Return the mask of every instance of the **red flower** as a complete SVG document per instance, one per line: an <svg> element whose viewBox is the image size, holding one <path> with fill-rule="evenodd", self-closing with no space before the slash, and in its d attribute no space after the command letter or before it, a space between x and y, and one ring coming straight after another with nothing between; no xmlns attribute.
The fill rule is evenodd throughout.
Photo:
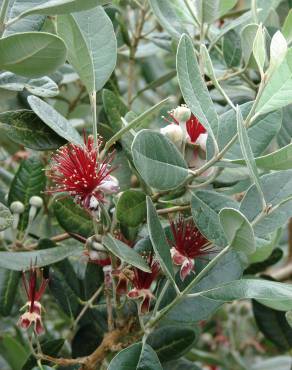
<svg viewBox="0 0 292 370"><path fill-rule="evenodd" d="M152 253L147 256L147 261L151 269L151 273L148 273L136 268L133 269L133 276L131 280L133 287L128 293L128 297L133 299L137 299L141 298L142 299L139 306L139 312L143 314L149 312L151 299L155 298L150 289L151 285L158 275L160 267L158 261L153 260L153 255Z"/></svg>
<svg viewBox="0 0 292 370"><path fill-rule="evenodd" d="M191 115L190 119L186 121L186 129L192 143L195 143L201 134L202 134L206 133L206 129L204 127L196 117L192 114Z"/></svg>
<svg viewBox="0 0 292 370"><path fill-rule="evenodd" d="M37 286L37 272L35 268L31 266L29 273L29 277L28 282L24 272L22 276L23 280L23 283L28 300L28 302L23 306L28 310L20 317L18 325L24 329L28 329L33 323L35 333L38 335L43 334L44 330L42 323L41 315L42 307L40 302L39 302L45 290L48 283L48 279L43 279L42 275L41 282L38 289Z"/></svg>
<svg viewBox="0 0 292 370"><path fill-rule="evenodd" d="M83 146L70 143L60 148L52 157L52 162L48 175L55 183L55 188L49 189L48 193L54 193L67 192L74 197L76 202L88 209L96 210L98 206L99 202L104 202L104 194L111 194L117 192L119 188L117 179L110 175L115 168L110 167L113 160L112 154L102 161L99 160L99 149L101 142L100 140L97 147L94 144L92 135L87 138L84 135L84 144Z"/></svg>
<svg viewBox="0 0 292 370"><path fill-rule="evenodd" d="M186 222L181 214L177 221L171 221L170 224L173 237L174 240L169 240L171 247L171 254L174 264L181 265L180 276L183 281L190 272L194 269L195 259L206 255L210 253L211 246L209 242L200 232L192 220Z"/></svg>

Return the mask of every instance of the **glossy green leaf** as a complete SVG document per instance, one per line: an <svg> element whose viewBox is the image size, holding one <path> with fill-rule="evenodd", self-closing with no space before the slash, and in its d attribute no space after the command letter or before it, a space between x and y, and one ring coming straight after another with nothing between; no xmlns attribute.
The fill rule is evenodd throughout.
<svg viewBox="0 0 292 370"><path fill-rule="evenodd" d="M133 190L128 190L123 192L119 198L116 208L116 212L117 220L121 223L133 227L137 226L142 223L146 216L146 197L144 193L139 191Z"/></svg>
<svg viewBox="0 0 292 370"><path fill-rule="evenodd" d="M233 249L249 254L255 252L255 242L253 230L251 225L246 217L240 212L232 208L223 208L219 214L220 222L221 224L229 244Z"/></svg>
<svg viewBox="0 0 292 370"><path fill-rule="evenodd" d="M72 318L76 318L81 309L79 297L73 290L65 279L62 272L51 267L50 272L49 288L51 293L58 303L60 307L68 317Z"/></svg>
<svg viewBox="0 0 292 370"><path fill-rule="evenodd" d="M41 343L41 349L43 353L50 356L57 357L58 354L61 349L62 348L65 341L64 339L52 339ZM37 366L37 362L36 358L32 355L30 355L21 370L30 370L35 366Z"/></svg>
<svg viewBox="0 0 292 370"><path fill-rule="evenodd" d="M6 334L1 338L0 345L0 353L7 362L11 368L11 370L20 370L25 362L28 355L27 351L21 343L16 339L10 335Z"/></svg>
<svg viewBox="0 0 292 370"><path fill-rule="evenodd" d="M241 42L239 34L235 31L231 30L225 34L223 41L223 53L224 59L228 67L235 67L239 65L240 64L242 52L241 51Z"/></svg>
<svg viewBox="0 0 292 370"><path fill-rule="evenodd" d="M212 191L204 190L199 190L193 194L191 203L192 207L192 215L197 226L201 232L205 235L207 239L211 241L216 245L222 247L227 245L227 241L225 236L224 231L220 223L219 214L220 210L225 207L230 207L236 209L239 207L238 203L230 198L221 194Z"/></svg>
<svg viewBox="0 0 292 370"><path fill-rule="evenodd" d="M31 108L37 116L57 134L68 141L77 144L84 144L78 132L71 124L68 120L59 113L50 105L39 98L35 96L28 96L28 102Z"/></svg>
<svg viewBox="0 0 292 370"><path fill-rule="evenodd" d="M6 229L11 226L13 221L13 217L10 211L4 204L0 203L0 232Z"/></svg>
<svg viewBox="0 0 292 370"><path fill-rule="evenodd" d="M33 196L42 196L45 189L46 181L46 177L44 171L44 165L39 159L35 157L30 158L22 161L17 172L14 177L13 181L12 181L9 193L8 200L9 205L15 201L19 201L23 203L25 207L25 211L20 217L18 228L23 231L26 227L28 222L29 203L29 199Z"/></svg>
<svg viewBox="0 0 292 370"><path fill-rule="evenodd" d="M88 213L82 208L78 205L70 198L56 200L53 205L54 213L60 225L68 232L77 234L87 238L94 234L94 229L92 219Z"/></svg>
<svg viewBox="0 0 292 370"><path fill-rule="evenodd" d="M176 59L178 78L180 87L184 100L194 115L198 118L201 123L212 136L217 136L218 128L218 117L208 91L206 85L202 79L196 55L195 54L192 41L188 36L183 35L180 40L177 52L177 61Z"/></svg>
<svg viewBox="0 0 292 370"><path fill-rule="evenodd" d="M47 76L35 79L31 79L24 77L16 75L10 72L5 72L0 75L0 88L2 89L14 91L22 91L26 90L31 93L38 96L47 98L56 96L59 93L58 86L54 81Z"/></svg>
<svg viewBox="0 0 292 370"><path fill-rule="evenodd" d="M141 130L136 136L132 145L132 151L134 163L143 180L151 187L161 190L168 190L177 187L186 179L188 172L186 163L178 150L173 143L168 140L165 136L159 133L146 130Z"/></svg>
<svg viewBox="0 0 292 370"><path fill-rule="evenodd" d="M124 102L113 92L111 90L103 89L102 94L102 98L105 111L111 127L112 128L114 133L115 133L120 130L123 126L121 119L121 117L123 117L129 112L128 108Z"/></svg>
<svg viewBox="0 0 292 370"><path fill-rule="evenodd" d="M13 271L1 268L0 271L0 314L3 316L8 316L12 309L15 299L21 274L17 271ZM8 253L6 252L0 252L1 253Z"/></svg>
<svg viewBox="0 0 292 370"><path fill-rule="evenodd" d="M32 263L36 262L36 266L39 267L47 266L60 261L70 256L81 256L83 248L78 246L74 247L73 249L71 245L64 245L53 248L45 249L29 252L0 252L0 267L2 268L9 269L15 271L19 271L28 270Z"/></svg>
<svg viewBox="0 0 292 370"><path fill-rule="evenodd" d="M52 73L65 62L67 50L62 39L55 35L43 32L27 32L23 33L16 33L10 36L5 37L0 40L0 69L6 70L26 77L40 77L44 75Z"/></svg>
<svg viewBox="0 0 292 370"><path fill-rule="evenodd" d="M264 193L267 204L271 207L277 206L274 210L269 212L265 217L258 221L254 227L255 234L259 237L265 237L281 226L286 223L288 219L292 216L292 200L290 200L292 195L292 170L288 170L286 171L280 171L265 175L261 177L262 188ZM259 195L255 186L253 185L248 190L241 203L240 210L247 217L250 222L254 221L257 216L262 212L262 204Z"/></svg>
<svg viewBox="0 0 292 370"><path fill-rule="evenodd" d="M258 279L241 279L243 280L238 280L227 283L204 292L200 292L200 295L215 300L227 302L240 299L254 299L268 307L283 311L291 310L292 306L292 287L288 284L281 283Z"/></svg>
<svg viewBox="0 0 292 370"><path fill-rule="evenodd" d="M147 197L147 222L151 243L152 241L153 248L158 259L161 267L167 277L171 281L175 284L174 279L174 273L172 261L170 251L169 245L159 219L158 215L150 197Z"/></svg>
<svg viewBox="0 0 292 370"><path fill-rule="evenodd" d="M49 0L42 4L33 7L23 12L17 17L19 19L31 15L35 14L52 15L63 14L77 12L87 10L97 6L98 5L103 5L109 1L103 0L82 0L81 2L78 0Z"/></svg>
<svg viewBox="0 0 292 370"><path fill-rule="evenodd" d="M133 249L121 241L112 237L109 233L108 235L104 236L102 240L103 243L108 250L124 262L136 267L141 270L147 272L151 272L149 267L143 258Z"/></svg>
<svg viewBox="0 0 292 370"><path fill-rule="evenodd" d="M112 23L102 7L96 7L96 8L76 14L59 16L57 20L57 27L58 33L63 39L68 49L68 59L79 75L81 80L85 85L89 93L92 93L101 90L115 68L117 55L117 43Z"/></svg>
<svg viewBox="0 0 292 370"><path fill-rule="evenodd" d="M257 115L263 114L284 107L292 102L292 49L289 49L284 60L283 61L274 72L271 77L268 81L256 108Z"/></svg>
<svg viewBox="0 0 292 370"><path fill-rule="evenodd" d="M162 326L150 334L147 339L147 343L154 349L159 359L162 363L168 361L176 359L180 357L184 354L188 352L193 345L196 338L196 334L194 330L190 328L177 326Z"/></svg>
<svg viewBox="0 0 292 370"><path fill-rule="evenodd" d="M289 325L285 317L285 313L265 306L253 300L252 304L254 316L258 327L265 337L273 343L281 350L288 351L292 346L292 329Z"/></svg>
<svg viewBox="0 0 292 370"><path fill-rule="evenodd" d="M258 171L256 163L254 158L252 149L249 140L246 128L244 124L242 114L239 107L237 105L237 128L239 140L243 157L248 168L250 176L260 194L262 199L263 205L265 205L265 201L264 196L261 185Z"/></svg>
<svg viewBox="0 0 292 370"><path fill-rule="evenodd" d="M154 14L157 18L159 22L165 29L170 35L176 39L180 38L181 34L188 33L189 26L193 24L194 22L186 5L183 0L173 0L170 2L167 0L149 0L150 4L152 8Z"/></svg>
<svg viewBox="0 0 292 370"><path fill-rule="evenodd" d="M64 139L58 135L43 122L33 111L27 110L19 110L0 113L0 128L6 134L8 138L15 142L28 148L40 151L47 150L55 150L67 142Z"/></svg>
<svg viewBox="0 0 292 370"><path fill-rule="evenodd" d="M109 148L119 140L125 136L130 130L142 125L146 120L150 120L154 115L156 115L169 99L170 98L166 98L145 111L130 121L127 125L123 127L106 143L105 148L107 149ZM126 138L127 142L130 140Z"/></svg>
<svg viewBox="0 0 292 370"><path fill-rule="evenodd" d="M119 352L112 360L109 365L108 370L162 370L162 367L156 354L154 350L147 344L142 345L141 341L140 343L136 343Z"/></svg>
<svg viewBox="0 0 292 370"><path fill-rule="evenodd" d="M197 296L192 298L185 298L172 309L169 312L166 316L165 320L167 323L185 325L192 325L198 321L205 320L219 308L223 303L201 296ZM226 255L222 257L206 276L200 281L192 291L192 293L196 293L205 290L211 289L218 285L240 278L243 270L239 256L236 251L229 251Z"/></svg>

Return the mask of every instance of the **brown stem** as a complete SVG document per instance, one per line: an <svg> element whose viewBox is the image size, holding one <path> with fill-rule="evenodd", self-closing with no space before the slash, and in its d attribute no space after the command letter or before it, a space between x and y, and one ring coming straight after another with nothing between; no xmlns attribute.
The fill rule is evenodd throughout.
<svg viewBox="0 0 292 370"><path fill-rule="evenodd" d="M58 242L71 238L71 236L67 233L63 233L50 238L50 240L57 243ZM25 250L33 250L38 247L38 243L34 243L25 247Z"/></svg>

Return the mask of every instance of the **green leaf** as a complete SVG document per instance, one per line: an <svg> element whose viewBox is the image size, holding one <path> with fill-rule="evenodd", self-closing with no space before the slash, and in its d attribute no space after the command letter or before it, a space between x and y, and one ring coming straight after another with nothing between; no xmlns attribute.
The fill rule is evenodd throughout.
<svg viewBox="0 0 292 370"><path fill-rule="evenodd" d="M105 149L109 148L125 135L127 133L132 129L143 124L145 120L150 120L161 108L167 102L169 98L166 98L152 107L148 109L138 116L132 120L125 126L118 131L105 145ZM126 141L129 142L129 138L126 138Z"/></svg>
<svg viewBox="0 0 292 370"><path fill-rule="evenodd" d="M67 50L62 39L55 35L43 32L27 32L23 33L16 33L10 36L5 37L0 40L0 69L6 70L26 77L40 77L44 75L52 73L65 62Z"/></svg>
<svg viewBox="0 0 292 370"><path fill-rule="evenodd" d="M147 344L142 345L141 341L140 343L136 343L119 352L112 360L109 365L108 370L163 370L158 358L154 350Z"/></svg>
<svg viewBox="0 0 292 370"><path fill-rule="evenodd" d="M47 98L56 96L59 93L58 86L54 81L47 76L35 79L31 79L24 77L16 75L10 72L5 72L0 75L0 88L2 89L14 91L22 91L26 90L31 93L38 96Z"/></svg>
<svg viewBox="0 0 292 370"><path fill-rule="evenodd" d="M261 116L255 120L252 126L247 129L247 133L252 150L255 157L260 156L262 153L269 145L272 140L278 132L281 126L282 116L280 110ZM220 129L218 135L218 146L220 150L228 143L237 132L237 125L236 112L232 109L220 116L220 122L219 120ZM237 159L243 157L239 141L237 140L230 148L224 156L224 158L231 159ZM251 108L252 103L248 102L240 106L240 109L244 118L246 118ZM212 154L212 152L208 153L208 159Z"/></svg>
<svg viewBox="0 0 292 370"><path fill-rule="evenodd" d="M181 359L173 361L170 361L164 364L163 369L166 370L202 370L202 368L198 366L192 361L187 360L184 358Z"/></svg>
<svg viewBox="0 0 292 370"><path fill-rule="evenodd" d="M250 264L244 273L247 275L251 274L252 275L258 274L259 273L264 272L270 267L274 265L280 261L283 257L283 253L282 249L278 248L275 248L271 253L264 261ZM248 259L248 260L249 264L251 261L250 255Z"/></svg>
<svg viewBox="0 0 292 370"><path fill-rule="evenodd" d="M53 203L53 207L54 213L60 225L68 232L77 234L87 238L94 234L94 229L92 219L88 213L82 208L78 205L69 197L64 199L59 199Z"/></svg>
<svg viewBox="0 0 292 370"><path fill-rule="evenodd" d="M114 133L118 132L123 126L121 119L121 117L123 117L127 114L129 110L125 103L114 93L110 90L106 89L103 89L102 94L102 99L105 111L106 114L112 129Z"/></svg>
<svg viewBox="0 0 292 370"><path fill-rule="evenodd" d="M292 49L289 49L284 60L283 61L274 72L268 81L260 98L255 111L257 115L260 115L284 107L292 102Z"/></svg>
<svg viewBox="0 0 292 370"><path fill-rule="evenodd" d="M42 196L42 194L45 189L46 181L46 177L44 171L44 165L39 159L35 157L30 158L22 161L17 172L14 177L13 181L12 181L9 193L8 200L9 205L15 201L19 201L23 203L25 207L25 212L21 214L19 223L18 228L22 231L24 231L27 225L28 221L28 215L30 206L29 203L29 199L33 196Z"/></svg>
<svg viewBox="0 0 292 370"><path fill-rule="evenodd" d="M78 0L50 0L42 4L33 7L19 14L20 15L16 19L20 19L29 15L38 14L49 15L53 15L70 13L82 11L90 9L99 5L103 5L109 1L103 0L82 0L82 3Z"/></svg>
<svg viewBox="0 0 292 370"><path fill-rule="evenodd" d="M266 59L266 58L265 35L264 30L261 24L258 27L253 44L253 54L258 66L261 76L263 75L263 71Z"/></svg>
<svg viewBox="0 0 292 370"><path fill-rule="evenodd" d="M244 125L242 114L239 107L237 105L237 125L238 135L242 153L246 164L249 170L250 176L256 187L262 199L263 206L266 206L265 200L263 192L260 181L259 175L253 154L253 152L249 140L246 127Z"/></svg>
<svg viewBox="0 0 292 370"><path fill-rule="evenodd" d="M192 215L197 226L201 232L205 235L208 240L213 242L216 245L222 247L227 245L227 241L222 227L220 223L219 214L220 210L225 207L228 207L236 209L239 207L237 202L226 196L220 194L213 191L203 190L199 190L193 194L191 203L192 207Z"/></svg>
<svg viewBox="0 0 292 370"><path fill-rule="evenodd" d="M132 145L132 153L135 166L143 179L148 185L159 190L168 190L179 186L186 178L188 174L187 165L180 153L173 143L168 140L165 136L159 133L146 130L141 130L136 136Z"/></svg>
<svg viewBox="0 0 292 370"><path fill-rule="evenodd" d="M109 233L108 235L104 236L102 240L102 242L109 251L123 261L143 271L147 272L151 272L151 271L148 265L142 257L133 249L121 241L112 237Z"/></svg>
<svg viewBox="0 0 292 370"><path fill-rule="evenodd" d="M59 16L57 20L57 27L58 33L63 39L68 49L68 59L79 75L81 80L85 85L89 93L92 93L101 90L104 85L110 77L116 65L117 51L117 43L112 23L102 7L97 7L90 10L72 15L67 15Z"/></svg>
<svg viewBox="0 0 292 370"><path fill-rule="evenodd" d="M164 362L176 359L180 357L184 354L188 352L193 345L196 338L196 334L194 330L190 328L183 327L177 326L164 326L159 328L150 334L147 339L147 343L154 349L160 361Z"/></svg>
<svg viewBox="0 0 292 370"><path fill-rule="evenodd" d="M284 311L290 310L292 307L292 289L291 285L259 279L244 279L240 280L236 280L206 291L200 292L199 294L207 298L223 302L227 302L240 299L254 299L268 307L279 310Z"/></svg>
<svg viewBox="0 0 292 370"><path fill-rule="evenodd" d="M59 247L40 250L29 252L0 252L0 267L2 268L9 269L15 271L19 271L28 270L32 263L36 262L36 266L39 267L47 266L60 261L70 256L81 256L83 249L82 247L74 247L74 248L70 245L57 246Z"/></svg>
<svg viewBox="0 0 292 370"><path fill-rule="evenodd" d="M290 144L286 146L267 155L255 158L255 164L256 166L265 170L285 170L292 169L292 144ZM232 163L241 164L245 162L241 160L233 160L229 162Z"/></svg>
<svg viewBox="0 0 292 370"><path fill-rule="evenodd" d="M160 222L158 215L150 197L147 197L147 222L151 243L152 241L153 248L158 259L161 267L168 279L175 285L174 277L174 273L172 261L170 252L170 248L163 229Z"/></svg>
<svg viewBox="0 0 292 370"><path fill-rule="evenodd" d="M250 23L252 24L247 24L241 31L240 35L241 39L242 50L242 54L245 64L251 66L256 67L256 63L252 51L253 53L253 45L255 37L257 33L258 28L258 24L254 23Z"/></svg>
<svg viewBox="0 0 292 370"><path fill-rule="evenodd" d="M199 120L209 133L213 137L217 136L218 130L218 117L211 99L206 85L202 79L196 55L195 54L192 41L188 36L183 35L180 40L177 52L177 61L176 59L178 78L180 87L184 100L192 112Z"/></svg>
<svg viewBox="0 0 292 370"><path fill-rule="evenodd" d="M292 119L292 105L290 105L282 109L283 113L283 119L282 126L279 132L277 137L277 141L280 147L286 146L286 145L290 144L290 143L292 139L292 127L291 123Z"/></svg>
<svg viewBox="0 0 292 370"><path fill-rule="evenodd" d="M0 268L0 314L3 316L8 316L12 309L15 299L21 274L18 272ZM6 252L0 252L1 253L8 253Z"/></svg>
<svg viewBox="0 0 292 370"><path fill-rule="evenodd" d="M20 20L7 26L4 32L4 37L15 33L21 32L40 31L44 24L46 19L46 17L42 15L31 15ZM8 21L16 17L23 12L29 9L33 6L42 3L44 3L48 0L16 0L9 3L10 7L8 11Z"/></svg>
<svg viewBox="0 0 292 370"><path fill-rule="evenodd" d="M28 110L18 110L14 111L0 113L0 127L7 136L10 139L18 144L22 145L31 149L42 151L47 150L54 150L65 144L67 142L42 122L43 121L32 111Z"/></svg>
<svg viewBox="0 0 292 370"><path fill-rule="evenodd" d="M249 262L252 263L259 263L266 260L272 253L274 249L278 243L282 233L282 232L281 228L273 233L272 233L270 238L266 236L265 239L261 238L255 238L256 244L256 251L252 254L248 256Z"/></svg>
<svg viewBox="0 0 292 370"><path fill-rule="evenodd" d="M10 211L6 206L1 203L0 204L0 232L6 229L11 226L13 221L13 217Z"/></svg>
<svg viewBox="0 0 292 370"><path fill-rule="evenodd" d="M50 105L39 98L35 96L28 96L28 102L31 108L37 116L57 134L68 141L77 144L84 144L78 132L71 124L68 120L59 113Z"/></svg>
<svg viewBox="0 0 292 370"><path fill-rule="evenodd" d="M292 195L292 170L285 171L280 171L262 176L261 179L262 187L267 204L271 207L275 207L275 209L269 212L265 217L258 221L254 227L255 234L259 237L264 237L264 238L278 228L283 226L292 215L292 200L289 201ZM242 201L240 206L240 210L248 219L251 222L255 220L262 210L262 203L256 188L254 185L249 188Z"/></svg>
<svg viewBox="0 0 292 370"><path fill-rule="evenodd" d="M247 254L253 253L255 250L255 244L254 233L251 225L246 217L240 212L232 208L223 208L219 214L220 222L221 224L229 244L233 248L238 251L241 251Z"/></svg>
<svg viewBox="0 0 292 370"><path fill-rule="evenodd" d="M117 220L121 223L127 225L131 227L135 227L142 223L145 218L146 214L146 197L144 193L139 191L133 190L128 190L123 192L119 198L116 208L116 212Z"/></svg>
<svg viewBox="0 0 292 370"><path fill-rule="evenodd" d="M219 7L220 14L220 18L224 15L230 10L237 4L238 0L220 0Z"/></svg>
<svg viewBox="0 0 292 370"><path fill-rule="evenodd" d="M225 62L228 67L236 67L240 64L242 52L241 49L241 42L240 37L236 31L232 30L231 30L225 34L223 41L223 54Z"/></svg>
<svg viewBox="0 0 292 370"><path fill-rule="evenodd" d="M220 7L220 0L196 0L195 4L197 8L198 16L200 23L200 24L205 23L210 24L214 22L215 20L219 18L220 14L219 5Z"/></svg>
<svg viewBox="0 0 292 370"><path fill-rule="evenodd" d="M181 302L176 305L166 316L165 320L167 323L185 325L192 325L198 321L205 320L219 308L222 304L222 302L211 300L202 296L199 296L191 298L183 298ZM191 292L194 293L213 288L217 285L232 281L241 277L243 269L241 263L238 253L235 251L231 250L224 256L217 263L209 272L196 286Z"/></svg>
<svg viewBox="0 0 292 370"><path fill-rule="evenodd" d="M252 304L254 316L258 327L265 337L275 344L280 350L288 351L292 346L292 329L289 325L285 317L285 313L265 306L253 300Z"/></svg>
<svg viewBox="0 0 292 370"><path fill-rule="evenodd" d="M291 328L292 328L292 311L287 311L285 315L287 321Z"/></svg>
<svg viewBox="0 0 292 370"><path fill-rule="evenodd" d="M286 18L285 19L282 29L282 32L287 41L288 45L292 40L292 9L290 9Z"/></svg>
<svg viewBox="0 0 292 370"><path fill-rule="evenodd" d="M42 343L41 342L41 347L42 353L47 354L45 355L56 357L63 346L63 345L65 341L64 339L52 339L54 340L49 340ZM35 366L37 366L37 362L36 358L32 355L30 355L22 368L22 370L30 370Z"/></svg>
<svg viewBox="0 0 292 370"><path fill-rule="evenodd" d="M166 31L174 38L178 40L183 33L188 33L189 25L193 25L194 21L184 1L182 0L173 0L170 2L167 0L149 0L150 4L152 8L154 14L157 18L159 22Z"/></svg>
<svg viewBox="0 0 292 370"><path fill-rule="evenodd" d="M26 350L22 344L17 340L10 335L5 335L1 338L0 345L0 353L10 366L12 370L20 370L25 362L26 359L28 354Z"/></svg>
<svg viewBox="0 0 292 370"><path fill-rule="evenodd" d="M49 288L51 293L58 303L60 307L68 317L72 318L76 318L80 310L80 302L79 297L75 293L68 283L64 278L64 275L60 271L51 268L50 273Z"/></svg>

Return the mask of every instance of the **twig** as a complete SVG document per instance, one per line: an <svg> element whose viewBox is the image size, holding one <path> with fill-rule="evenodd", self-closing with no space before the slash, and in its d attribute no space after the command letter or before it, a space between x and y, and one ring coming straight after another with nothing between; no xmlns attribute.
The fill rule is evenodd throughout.
<svg viewBox="0 0 292 370"><path fill-rule="evenodd" d="M190 205L185 205L183 206L176 206L168 208L157 210L157 213L161 215L161 214L165 214L178 212L190 209Z"/></svg>

